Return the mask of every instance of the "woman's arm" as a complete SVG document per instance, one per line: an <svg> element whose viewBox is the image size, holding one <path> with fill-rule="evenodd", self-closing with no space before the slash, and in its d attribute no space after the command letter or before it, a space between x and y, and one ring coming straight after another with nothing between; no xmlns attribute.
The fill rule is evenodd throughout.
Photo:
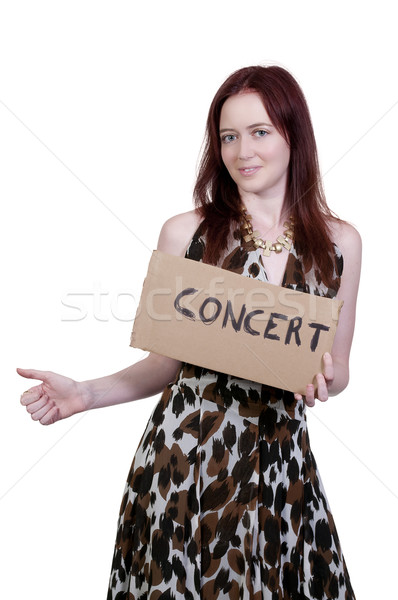
<svg viewBox="0 0 398 600"><path fill-rule="evenodd" d="M32 419L46 425L87 410L114 405L152 396L162 391L166 385L173 380L181 363L173 359L151 353L144 359L116 373L96 379L80 382L53 372L22 369L17 369L18 373L24 377L41 380L41 384L31 388L21 396L21 402L31 415Z"/></svg>
<svg viewBox="0 0 398 600"><path fill-rule="evenodd" d="M333 227L333 239L342 252L344 264L340 287L336 298L344 301L340 316L331 354L325 354L323 361L323 372L316 375L315 384L307 384L306 397L306 405L313 406L316 398L322 401L326 401L330 395L337 395L348 385L349 377L349 359L355 325L356 305L360 276L362 247L360 235L355 228L346 223L339 223Z"/></svg>
<svg viewBox="0 0 398 600"><path fill-rule="evenodd" d="M81 382L81 387L86 409L99 408L145 398L158 394L174 379L181 365L180 361L153 353L150 353L146 358L116 373L97 379Z"/></svg>
<svg viewBox="0 0 398 600"><path fill-rule="evenodd" d="M96 379L79 382L52 372L27 369L16 369L20 375L27 378L41 380L42 383L31 388L21 396L21 402L34 419L45 425L50 424L82 411L113 405L151 396L160 392L175 376L181 363L177 360L151 353L144 359L116 373ZM200 218L196 211L190 211L171 218L162 227L157 248L165 253L183 256L189 242L200 223Z"/></svg>

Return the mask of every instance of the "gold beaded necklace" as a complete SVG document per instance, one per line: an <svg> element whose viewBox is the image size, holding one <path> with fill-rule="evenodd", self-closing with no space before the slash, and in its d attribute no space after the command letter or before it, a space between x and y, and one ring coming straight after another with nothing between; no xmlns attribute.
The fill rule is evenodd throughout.
<svg viewBox="0 0 398 600"><path fill-rule="evenodd" d="M278 236L277 241L273 242L261 239L259 231L253 231L251 219L253 217L247 213L246 209L242 209L242 226L246 233L243 237L244 241L249 242L251 239L254 243L255 248L261 247L263 250L263 255L269 257L272 251L278 253L282 252L282 249L290 250L293 241L294 229L293 219L291 216L284 224L285 229L282 235Z"/></svg>

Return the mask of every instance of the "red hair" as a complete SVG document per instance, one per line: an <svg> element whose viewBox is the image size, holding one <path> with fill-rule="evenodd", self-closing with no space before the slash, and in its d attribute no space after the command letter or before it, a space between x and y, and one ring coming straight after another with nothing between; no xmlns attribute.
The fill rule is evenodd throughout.
<svg viewBox="0 0 398 600"><path fill-rule="evenodd" d="M240 69L229 76L216 93L209 110L204 145L194 192L195 205L204 219L203 224L207 242L203 261L215 265L226 245L232 222L239 222L242 204L236 183L232 180L221 158L221 142L219 132L219 125L222 106L228 98L241 92L252 91L259 95L273 124L290 146L290 158L283 212L287 216L292 216L294 220L294 244L307 270L315 263L325 284L330 284L334 270L333 249L329 226L330 220L337 220L327 205L322 185L314 133L307 104L300 86L289 72L278 66L253 66Z"/></svg>

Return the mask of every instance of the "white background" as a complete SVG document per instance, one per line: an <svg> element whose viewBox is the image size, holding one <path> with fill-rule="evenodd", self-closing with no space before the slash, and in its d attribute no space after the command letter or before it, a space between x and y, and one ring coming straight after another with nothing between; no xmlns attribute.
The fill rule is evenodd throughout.
<svg viewBox="0 0 398 600"><path fill-rule="evenodd" d="M363 237L364 257L356 333L352 351L351 382L346 392L309 412L311 442L329 498L358 600L395 597L397 485L396 476L396 307L397 147L398 101L396 25L392 2L292 1L281 2L217 0L193 3L185 1L5 1L0 4L0 193L4 213L1 220L2 405L0 438L1 474L0 482L2 597L71 600L105 598L120 501L130 463L156 398L81 415L47 428L32 422L19 403L19 396L29 385L14 372L16 366L53 370L81 380L116 372L144 355L129 347L130 330L148 261L162 223L170 216L190 209L193 183L208 107L217 88L232 71L245 65L277 63L289 69L302 85L311 109L329 205L342 217L356 225Z"/></svg>

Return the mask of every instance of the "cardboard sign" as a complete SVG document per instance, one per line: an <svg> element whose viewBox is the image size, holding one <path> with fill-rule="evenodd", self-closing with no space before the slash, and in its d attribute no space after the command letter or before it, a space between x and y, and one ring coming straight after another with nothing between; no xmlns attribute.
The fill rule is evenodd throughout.
<svg viewBox="0 0 398 600"><path fill-rule="evenodd" d="M322 369L322 355L331 350L342 302L280 287L199 262L154 251L150 262L134 324L130 345L193 364L298 393L305 393L305 388Z"/></svg>

